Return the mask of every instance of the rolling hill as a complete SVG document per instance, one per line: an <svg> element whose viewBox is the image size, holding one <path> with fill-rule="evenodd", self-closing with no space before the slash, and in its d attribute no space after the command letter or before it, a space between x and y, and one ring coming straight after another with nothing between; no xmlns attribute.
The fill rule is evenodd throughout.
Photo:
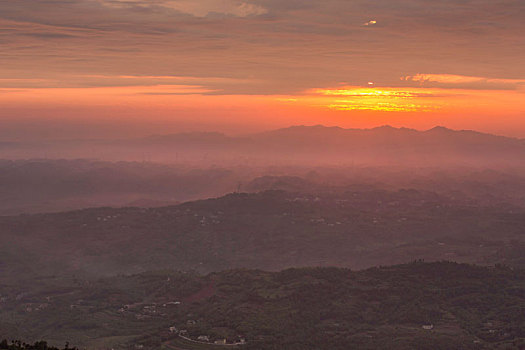
<svg viewBox="0 0 525 350"><path fill-rule="evenodd" d="M205 275L164 271L86 281L81 279L39 278L15 287L4 283L0 286L3 301L0 305L0 335L35 340L43 339L58 345L68 342L81 348L96 349L194 349L299 350L376 349L380 348L429 350L472 349L521 349L525 344L523 311L525 307L525 272L500 266L488 268L446 262L432 263L413 262L409 264L356 271L334 268L312 268L290 269L279 272L266 272L254 270L231 270ZM218 339L230 344L244 340L245 344L237 346L209 345Z"/></svg>
<svg viewBox="0 0 525 350"><path fill-rule="evenodd" d="M485 264L502 263L523 266L525 212L521 208L503 204L484 206L443 197L434 193L411 190L390 191L373 190L312 194L277 191L268 191L257 193L235 193L220 198L190 202L175 206L152 208L98 208L62 213L0 217L0 274L15 277L21 274L74 274L97 276L162 269L191 270L206 272L235 268L257 268L272 270L303 266L337 266L358 268L407 262L415 259L446 260Z"/></svg>

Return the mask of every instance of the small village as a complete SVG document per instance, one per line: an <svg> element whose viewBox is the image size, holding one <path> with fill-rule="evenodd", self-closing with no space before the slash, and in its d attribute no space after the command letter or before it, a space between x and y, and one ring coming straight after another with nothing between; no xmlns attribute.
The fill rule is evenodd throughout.
<svg viewBox="0 0 525 350"><path fill-rule="evenodd" d="M186 329L179 330L175 327L171 326L169 329L170 332L176 334L181 338L187 341L194 342L192 343L210 344L220 346L238 346L247 344L245 338L239 336L236 340L232 342L225 338L215 339L208 335L200 335L195 338L190 336ZM187 321L190 322L191 320Z"/></svg>

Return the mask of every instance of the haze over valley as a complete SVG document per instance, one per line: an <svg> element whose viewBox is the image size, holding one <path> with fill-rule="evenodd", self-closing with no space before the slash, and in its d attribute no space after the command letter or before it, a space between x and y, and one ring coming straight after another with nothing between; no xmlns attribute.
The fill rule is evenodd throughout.
<svg viewBox="0 0 525 350"><path fill-rule="evenodd" d="M30 145L16 144L4 145L4 151L11 150L12 158L0 161L3 199L0 221L2 250L0 262L0 275L5 282L6 300L16 291L16 309L4 305L5 329L19 329L13 315L44 317L61 304L39 301L48 288L74 288L75 293L87 293L78 283L102 283L123 276L142 279L153 271L185 271L215 279L213 274L238 269L277 271L293 268L345 268L355 270L420 261L433 262L447 261L521 269L525 266L525 171L520 160L525 148L522 140L464 131L435 128L425 132L387 127L365 130L300 126L244 137L204 133L183 134L114 141L66 141L41 143ZM123 341L109 340L94 321L89 339L78 332L83 326L61 314L51 316L69 330L60 332L43 319L29 332L13 332L25 338L38 339L46 334L56 341L72 341L83 346L129 346L138 340L155 348L160 342L180 341L166 330L169 318L183 322L184 315L156 315L156 322L141 321L148 331L138 332L117 313L109 317L126 323ZM229 328L222 331L213 330L216 339L225 336L233 343L243 332ZM86 150L104 146L104 159L81 159ZM101 311L109 306L96 296L91 307ZM516 341L520 336L517 332L512 338L497 337L485 343ZM261 336L255 327L250 340L264 347ZM220 291L208 290L198 300L203 303ZM54 150L64 150L59 158L40 158L41 154L53 155ZM139 304L149 308L159 303L140 298ZM458 338L463 344L474 334L466 332ZM137 156L158 155L159 159L144 161ZM17 149L27 153L28 159L18 159ZM420 336L413 334L413 339L403 346L410 347ZM82 309L83 298L70 304ZM449 338L437 337L446 344L456 344ZM148 313L134 315L147 321ZM447 323L443 316L429 317ZM422 263L423 270L435 266ZM184 307L194 308L196 301ZM201 322L211 322L205 315Z"/></svg>

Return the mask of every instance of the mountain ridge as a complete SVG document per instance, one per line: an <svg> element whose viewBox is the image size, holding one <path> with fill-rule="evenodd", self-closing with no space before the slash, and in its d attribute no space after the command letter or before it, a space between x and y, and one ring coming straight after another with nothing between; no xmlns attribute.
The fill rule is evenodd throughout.
<svg viewBox="0 0 525 350"><path fill-rule="evenodd" d="M471 165L478 166L487 164L520 165L525 157L525 140L483 133L471 130L454 130L439 126L423 131L406 128L396 128L387 125L369 129L347 129L336 127L295 125L295 126L241 136L231 136L216 132L188 132L129 139L94 141L65 141L34 143L22 143L0 146L0 158L13 159L44 158L56 159L91 158L106 160L140 160L214 165L221 164L245 165L249 163L260 165L291 164L298 165L339 165L353 163L367 164L444 165Z"/></svg>
<svg viewBox="0 0 525 350"><path fill-rule="evenodd" d="M230 134L218 131L185 131L162 134L152 134L140 137L124 138L94 139L62 139L58 140L52 139L27 142L26 141L0 140L0 146L6 146L23 143L33 143L62 142L66 143L73 142L114 142L116 141L121 142L133 140L157 140L168 139L172 137L190 137L194 136L210 138L244 139L269 134L300 130L316 130L346 132L380 131L403 132L410 132L423 134L435 132L460 133L471 133L479 135L491 136L516 140L525 141L525 137L516 137L496 134L470 129L455 129L439 125L426 129L418 129L406 127L397 127L387 124L369 128L346 128L338 126L328 126L321 124L310 125L300 124L285 127L250 133Z"/></svg>

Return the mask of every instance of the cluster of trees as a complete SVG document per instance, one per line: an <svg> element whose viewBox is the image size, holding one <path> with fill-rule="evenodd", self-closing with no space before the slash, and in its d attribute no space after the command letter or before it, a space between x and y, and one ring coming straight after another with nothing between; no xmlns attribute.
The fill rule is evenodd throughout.
<svg viewBox="0 0 525 350"><path fill-rule="evenodd" d="M525 302L522 294L525 289L523 271L500 266L491 269L447 262L426 264L420 260L411 264L389 267L375 268L358 272L334 268L313 268L291 269L276 273L240 270L220 273L214 276L217 292L215 296L191 305L191 311L197 323L191 326L180 324L180 328L187 328L190 334L203 334L214 335L218 329L227 334L226 330L246 336L248 343L245 349L345 349L352 347L363 349L389 348L394 349L478 349L489 344L495 348L513 347L525 342L524 321L522 312ZM424 330L423 325L435 325L432 330ZM453 335L447 333L451 329L456 329Z"/></svg>
<svg viewBox="0 0 525 350"><path fill-rule="evenodd" d="M9 342L5 339L0 342L0 349L3 350L79 350L75 347L69 347L69 343L65 344L64 348L59 348L52 346L48 345L46 341L38 341L32 344L26 343L19 340L13 340Z"/></svg>

